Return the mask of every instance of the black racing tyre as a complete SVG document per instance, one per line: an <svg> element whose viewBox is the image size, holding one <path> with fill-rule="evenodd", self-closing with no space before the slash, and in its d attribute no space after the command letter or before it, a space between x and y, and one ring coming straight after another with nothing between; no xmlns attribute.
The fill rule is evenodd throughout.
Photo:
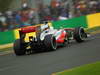
<svg viewBox="0 0 100 75"><path fill-rule="evenodd" d="M14 51L17 56L24 55L26 51L24 48L25 48L23 44L22 45L20 39L16 39L18 40L15 40L14 45L13 49L14 47Z"/></svg>
<svg viewBox="0 0 100 75"><path fill-rule="evenodd" d="M77 27L76 29L75 27L74 35L74 39L79 43L83 42L87 36L87 35L84 30L85 29L81 27Z"/></svg>
<svg viewBox="0 0 100 75"><path fill-rule="evenodd" d="M49 35L47 35L44 40L44 44L45 44L47 50L52 51L57 49L57 45L56 38L51 34Z"/></svg>
<svg viewBox="0 0 100 75"><path fill-rule="evenodd" d="M37 45L33 43L31 46L32 51L36 52L40 52L41 50L40 46L37 44Z"/></svg>

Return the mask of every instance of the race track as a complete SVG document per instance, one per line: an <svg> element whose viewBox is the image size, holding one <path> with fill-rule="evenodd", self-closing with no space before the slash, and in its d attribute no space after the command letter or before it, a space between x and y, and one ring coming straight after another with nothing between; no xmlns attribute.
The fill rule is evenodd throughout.
<svg viewBox="0 0 100 75"><path fill-rule="evenodd" d="M100 61L100 34L98 34L94 36L89 39L83 43L79 44L75 42L71 42L69 46L68 47L60 48L56 51L48 52L46 52L40 53L28 55L22 56L16 56L13 54L11 54L0 56L0 75L51 75L51 74L56 72L63 71L63 70L72 68L85 64L94 63L92 62Z"/></svg>

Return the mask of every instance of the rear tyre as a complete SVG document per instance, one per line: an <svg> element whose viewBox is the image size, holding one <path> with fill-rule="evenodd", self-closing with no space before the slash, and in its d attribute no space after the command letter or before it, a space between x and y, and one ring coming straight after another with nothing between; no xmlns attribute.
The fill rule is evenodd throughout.
<svg viewBox="0 0 100 75"><path fill-rule="evenodd" d="M21 43L20 39L17 39L14 43L14 52L17 56L24 55L26 51L24 48L25 48L23 44Z"/></svg>
<svg viewBox="0 0 100 75"><path fill-rule="evenodd" d="M52 51L56 50L57 48L56 38L51 34L49 35L47 35L44 40L44 44L45 44L47 50Z"/></svg>
<svg viewBox="0 0 100 75"><path fill-rule="evenodd" d="M74 35L74 39L79 43L83 42L87 37L87 35L82 27L77 27L76 29L75 27Z"/></svg>

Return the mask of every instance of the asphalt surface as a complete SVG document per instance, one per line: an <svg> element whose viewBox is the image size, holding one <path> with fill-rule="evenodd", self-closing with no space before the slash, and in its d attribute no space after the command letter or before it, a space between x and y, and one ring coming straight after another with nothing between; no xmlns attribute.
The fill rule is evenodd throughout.
<svg viewBox="0 0 100 75"><path fill-rule="evenodd" d="M72 41L68 47L60 48L56 51L48 52L46 52L40 53L28 55L22 56L16 56L13 54L11 54L0 56L0 75L51 75L51 74L56 72L63 71L63 70L72 68L86 64L92 63L98 61L100 61L100 34L98 34L94 36L89 38L88 40L83 43L77 44L79 43L73 42Z"/></svg>

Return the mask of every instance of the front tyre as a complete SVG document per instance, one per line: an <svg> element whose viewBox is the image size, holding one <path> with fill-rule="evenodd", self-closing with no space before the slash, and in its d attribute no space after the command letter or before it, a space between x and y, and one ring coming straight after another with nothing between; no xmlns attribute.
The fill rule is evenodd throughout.
<svg viewBox="0 0 100 75"><path fill-rule="evenodd" d="M26 51L24 48L24 46L21 42L20 39L16 39L18 40L15 40L14 45L13 49L14 47L14 52L17 56L24 55Z"/></svg>
<svg viewBox="0 0 100 75"><path fill-rule="evenodd" d="M57 47L56 38L51 34L46 36L45 35L44 43L45 45L47 50L52 51L57 49Z"/></svg>
<svg viewBox="0 0 100 75"><path fill-rule="evenodd" d="M77 27L76 29L75 27L74 35L74 39L79 43L83 42L87 37L87 35L84 30L85 29L81 27Z"/></svg>

